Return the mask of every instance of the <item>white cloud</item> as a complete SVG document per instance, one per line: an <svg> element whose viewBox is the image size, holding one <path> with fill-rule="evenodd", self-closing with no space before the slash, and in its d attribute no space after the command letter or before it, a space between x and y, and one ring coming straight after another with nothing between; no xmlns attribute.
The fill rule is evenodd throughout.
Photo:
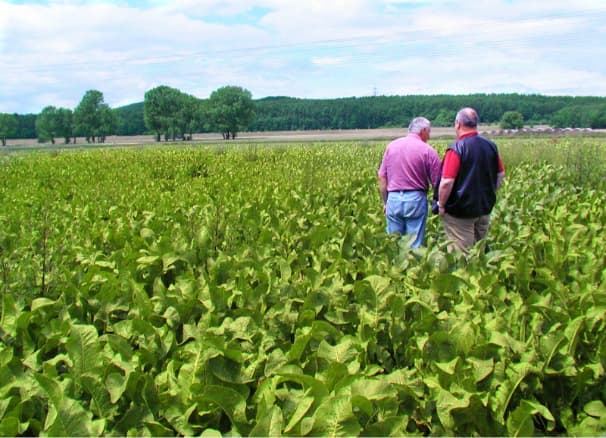
<svg viewBox="0 0 606 438"><path fill-rule="evenodd" d="M341 65L347 62L352 58L349 57L341 56L339 57L312 57L312 64L319 66L330 66Z"/></svg>
<svg viewBox="0 0 606 438"><path fill-rule="evenodd" d="M375 86L380 94L496 92L533 92L549 94L584 94L605 95L606 47L600 42L606 38L606 4L597 0L534 2L495 0L471 2L398 0L250 0L186 0L145 2L145 7L128 7L124 1L66 1L15 4L0 0L0 112L37 112L47 105L75 107L87 89L99 89L112 107L142 100L145 91L162 83L205 98L216 88L230 83L250 89L254 96L287 95L302 97L337 97L370 94Z"/></svg>

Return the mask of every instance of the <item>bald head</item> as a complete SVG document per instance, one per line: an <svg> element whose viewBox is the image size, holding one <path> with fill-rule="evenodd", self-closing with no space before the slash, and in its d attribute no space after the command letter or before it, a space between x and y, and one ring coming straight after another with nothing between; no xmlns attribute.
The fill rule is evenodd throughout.
<svg viewBox="0 0 606 438"><path fill-rule="evenodd" d="M477 128L478 123L479 119L477 112L472 108L467 107L462 109L458 112L456 116L455 123L459 123L463 126L467 128Z"/></svg>

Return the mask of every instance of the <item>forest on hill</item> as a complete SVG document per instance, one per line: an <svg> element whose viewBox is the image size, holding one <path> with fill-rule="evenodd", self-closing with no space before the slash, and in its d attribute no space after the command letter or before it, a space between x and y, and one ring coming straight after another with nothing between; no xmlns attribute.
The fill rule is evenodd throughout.
<svg viewBox="0 0 606 438"><path fill-rule="evenodd" d="M281 96L255 99L255 116L247 131L317 130L330 129L370 129L407 126L412 117L423 116L431 120L434 126L452 126L457 110L466 106L474 107L479 112L482 124L498 124L506 111L515 111L521 113L526 125L550 125L556 127L589 128L606 128L606 97L585 97L562 96L525 95L512 93L508 94L436 95L384 96L353 97L330 99L306 99ZM143 114L143 102L114 109L118 114L117 135L132 135L146 133ZM211 132L201 119L196 132Z"/></svg>

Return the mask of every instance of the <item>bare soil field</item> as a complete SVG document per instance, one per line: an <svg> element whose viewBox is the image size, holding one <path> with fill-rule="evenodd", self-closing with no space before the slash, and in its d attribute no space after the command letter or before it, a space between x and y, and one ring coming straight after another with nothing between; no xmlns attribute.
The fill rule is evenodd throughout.
<svg viewBox="0 0 606 438"><path fill-rule="evenodd" d="M387 129L367 129L345 130L326 130L292 131L252 132L245 132L239 133L236 141L320 141L343 140L387 140L406 135L407 128L391 128ZM140 135L138 136L110 136L106 138L105 145L132 145L151 144L155 143L154 136L150 135ZM40 147L51 143L39 144L36 139L7 139L7 146ZM210 142L223 141L220 134L211 133L207 134L194 134L191 142ZM454 136L454 128L432 128L432 137L449 136ZM63 145L63 139L57 138L55 146ZM81 136L78 140L78 144L86 144Z"/></svg>
<svg viewBox="0 0 606 438"><path fill-rule="evenodd" d="M364 129L344 130L326 130L247 132L239 133L236 141L244 142L249 141L259 142L264 141L272 142L321 141L339 141L352 140L385 141L406 135L407 129L404 127L400 128ZM138 145L151 144L155 143L154 136L150 135L141 135L137 136L108 136L104 144L98 144L98 146ZM7 146L12 148L16 147L33 148L51 146L51 143L39 144L36 139L7 139ZM433 139L442 138L455 138L454 127L432 127L431 135ZM203 134L194 134L191 142L223 142L221 135L216 133L207 133ZM480 126L479 131L487 136L506 135L512 135L511 131L503 133L497 126ZM63 147L63 138L57 138L54 147ZM85 145L84 138L80 137L76 146ZM551 128L537 127L536 130L546 130ZM594 133L602 132L606 130L593 130Z"/></svg>

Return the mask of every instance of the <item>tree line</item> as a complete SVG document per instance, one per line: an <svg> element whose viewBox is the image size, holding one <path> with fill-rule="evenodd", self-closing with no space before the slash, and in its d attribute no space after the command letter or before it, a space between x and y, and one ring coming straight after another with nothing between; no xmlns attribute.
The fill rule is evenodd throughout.
<svg viewBox="0 0 606 438"><path fill-rule="evenodd" d="M130 135L153 134L157 141L191 138L193 133L218 132L226 139L232 139L241 131L313 130L335 129L366 129L406 126L409 120L416 116L424 116L431 120L434 126L451 126L459 108L470 105L478 110L482 123L499 124L505 128L545 124L555 127L588 128L606 128L606 98L594 96L553 96L516 94L425 95L353 97L330 99L304 99L282 96L252 100L251 92L240 87L226 86L214 91L208 99L201 99L167 86L160 86L145 92L144 101L113 109L103 102L103 93L95 90L88 91L74 111L65 108L45 107L40 114L0 114L0 137L4 143L5 138L38 138L40 142L53 141L56 136L68 142L75 137L84 137L91 142L103 142L108 135Z"/></svg>
<svg viewBox="0 0 606 438"><path fill-rule="evenodd" d="M548 125L561 128L606 128L606 97L583 97L504 94L475 94L471 95L427 95L358 97L331 99L304 99L289 97L270 97L254 100L254 116L249 122L241 125L243 130L254 131L320 130L331 129L368 129L406 126L413 117L420 115L429 118L434 126L452 126L457 110L466 106L472 106L479 111L482 123L498 124L505 128L519 128L525 125ZM144 121L144 109L147 100L116 109L119 115L117 135L135 135L149 132ZM193 132L219 132L205 108L217 106L210 105L208 100L198 99L200 107L198 114L189 124ZM237 112L237 107L232 107L233 111ZM223 111L230 107L226 104ZM222 111L216 110L216 115Z"/></svg>
<svg viewBox="0 0 606 438"><path fill-rule="evenodd" d="M103 94L97 90L89 90L85 94L77 107L73 110L66 108L58 108L54 106L47 106L37 115L0 114L0 137L2 141L2 145L6 145L6 138L37 138L40 143L49 142L54 144L56 138L63 138L65 144L76 141L78 136L85 137L87 142L104 142L106 137L115 132L119 115L104 102Z"/></svg>
<svg viewBox="0 0 606 438"><path fill-rule="evenodd" d="M362 129L406 126L413 117L423 116L429 119L434 126L452 126L457 111L463 107L470 106L478 110L482 123L493 124L500 124L505 114L510 113L506 121L516 112L514 119L519 122L520 115L525 125L550 125L556 127L589 128L606 128L606 97L583 97L504 94L474 94L472 95L421 95L399 96L377 96L314 100L285 97L271 97L256 101L256 117L249 129L257 131L323 129Z"/></svg>
<svg viewBox="0 0 606 438"><path fill-rule="evenodd" d="M144 102L115 109L111 109L104 101L103 93L97 90L88 90L74 110L47 106L37 115L24 115L0 113L0 138L4 146L7 138L37 138L40 143L50 142L54 144L57 138L62 138L65 144L76 143L78 137L84 137L87 143L104 143L108 135L136 135L153 133L157 141L163 140L191 139L193 132L221 132L224 139L235 139L238 132L247 128L254 116L254 103L250 92L238 86L226 86L214 91L208 100L199 99L168 86L159 86L145 93Z"/></svg>

